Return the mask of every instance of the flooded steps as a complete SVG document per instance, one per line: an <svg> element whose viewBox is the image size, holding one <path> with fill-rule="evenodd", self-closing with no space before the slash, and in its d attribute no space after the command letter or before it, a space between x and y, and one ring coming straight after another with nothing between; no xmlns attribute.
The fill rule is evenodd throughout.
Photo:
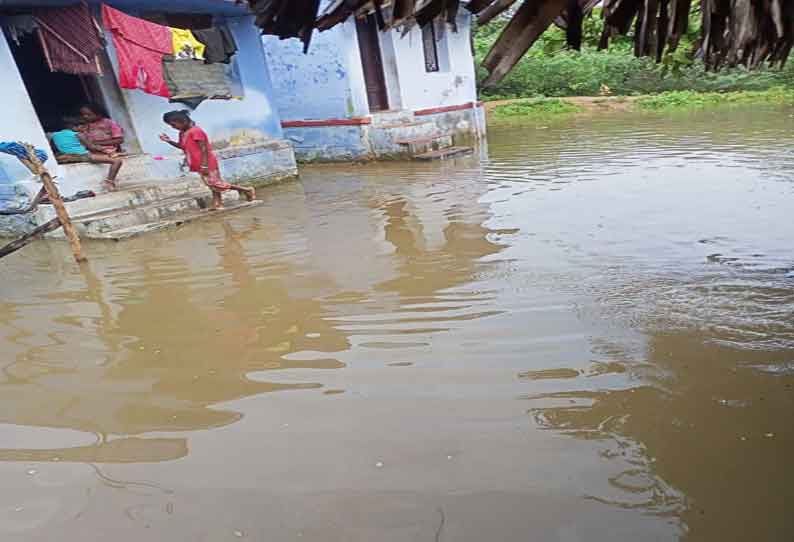
<svg viewBox="0 0 794 542"><path fill-rule="evenodd" d="M453 146L453 134L440 132L438 126L431 122L411 122L406 124L373 126L370 132L370 138L373 151L380 156L409 157Z"/></svg>
<svg viewBox="0 0 794 542"><path fill-rule="evenodd" d="M453 138L451 134L436 134L428 136L413 138L394 139L396 144L406 147L409 153L415 156L430 152L453 147L454 143Z"/></svg>
<svg viewBox="0 0 794 542"><path fill-rule="evenodd" d="M217 214L210 211L212 193L197 176L186 176L177 180L151 181L145 184L122 187L120 191L99 193L96 197L79 200L67 204L67 209L81 237L91 239L121 239L189 222L206 215ZM246 208L236 192L231 191L224 194L224 204L231 210ZM37 222L44 223L55 217L52 206L42 206L37 214ZM64 237L60 230L49 236L53 237Z"/></svg>
<svg viewBox="0 0 794 542"><path fill-rule="evenodd" d="M469 147L458 146L456 147L452 147L431 151L414 156L414 160L426 161L439 160L443 160L451 158L470 154L473 152L473 148Z"/></svg>
<svg viewBox="0 0 794 542"><path fill-rule="evenodd" d="M265 203L259 199L251 202L243 201L233 201L225 204L225 209L214 211L204 209L178 214L169 219L121 228L90 236L94 239L120 241L149 233L177 228L183 225L199 220L220 216L261 206Z"/></svg>
<svg viewBox="0 0 794 542"><path fill-rule="evenodd" d="M73 221L80 235L89 238L103 238L107 233L127 228L167 221L184 214L207 210L211 205L212 196L209 190L204 189L190 194L171 197L146 204L77 216L73 217ZM237 192L228 192L224 197L224 204L235 204L239 199Z"/></svg>
<svg viewBox="0 0 794 542"><path fill-rule="evenodd" d="M87 198L67 203L66 207L71 216L76 216L92 214L104 211L145 205L153 202L203 191L208 191L199 178L187 177L176 180L161 180L155 179L143 184L129 184L121 183L119 190L114 192L102 192L91 198ZM43 223L55 217L54 209L50 206L42 206L37 214L37 221Z"/></svg>

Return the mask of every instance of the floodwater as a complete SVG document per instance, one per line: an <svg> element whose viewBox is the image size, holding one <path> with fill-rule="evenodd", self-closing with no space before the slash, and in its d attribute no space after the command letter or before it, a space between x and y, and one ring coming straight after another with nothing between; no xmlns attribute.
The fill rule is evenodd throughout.
<svg viewBox="0 0 794 542"><path fill-rule="evenodd" d="M789 541L794 539L794 153L793 109L752 109L660 116L621 113L491 129L489 159L470 158L451 162L306 168L302 181L262 190L265 207L118 244L88 243L89 265L82 269L71 263L65 244L40 242L0 262L0 541L22 541L480 541Z"/></svg>

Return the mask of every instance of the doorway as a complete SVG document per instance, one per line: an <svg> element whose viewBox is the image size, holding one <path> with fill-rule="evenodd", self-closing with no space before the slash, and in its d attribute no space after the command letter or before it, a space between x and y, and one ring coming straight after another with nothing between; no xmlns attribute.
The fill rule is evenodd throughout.
<svg viewBox="0 0 794 542"><path fill-rule="evenodd" d="M375 15L370 14L363 18L356 19L356 23L359 47L362 64L369 107L372 112L388 110L389 104L378 31Z"/></svg>
<svg viewBox="0 0 794 542"><path fill-rule="evenodd" d="M104 106L97 78L92 76L81 76L49 71L39 40L32 34L20 38L18 43L9 39L12 53L33 106L45 132L52 132L61 129L62 117L76 115L80 106L87 103L96 103Z"/></svg>

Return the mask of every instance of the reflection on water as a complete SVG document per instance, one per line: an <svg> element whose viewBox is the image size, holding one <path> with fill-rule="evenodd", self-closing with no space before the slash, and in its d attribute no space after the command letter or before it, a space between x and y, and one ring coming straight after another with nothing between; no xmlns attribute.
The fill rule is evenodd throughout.
<svg viewBox="0 0 794 542"><path fill-rule="evenodd" d="M73 267L61 243L39 243L3 261L0 271L0 475L8 482L0 494L0 532L6 540L47 540L62 532L76 539L97 531L136 541L145 527L159 539L452 540L787 540L794 536L794 470L789 466L794 444L794 254L791 249L792 159L788 109L674 117L606 116L492 130L487 161L307 168L301 182L262 191L267 204L258 210L120 244L90 244L91 266Z"/></svg>

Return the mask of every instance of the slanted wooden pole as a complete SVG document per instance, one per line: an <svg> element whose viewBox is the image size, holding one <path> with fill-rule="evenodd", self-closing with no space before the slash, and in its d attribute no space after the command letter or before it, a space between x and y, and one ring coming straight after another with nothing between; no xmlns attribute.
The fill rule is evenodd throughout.
<svg viewBox="0 0 794 542"><path fill-rule="evenodd" d="M63 228L65 234L70 244L76 262L81 263L87 261L87 258L83 255L81 243L78 235L71 221L62 198L51 176L47 170L39 160L32 145L25 145L28 153L28 159L33 166L32 170L39 176L47 192L50 201Z"/></svg>
<svg viewBox="0 0 794 542"><path fill-rule="evenodd" d="M0 248L0 259L19 250L31 242L37 239L44 234L54 231L61 227L61 223L59 218L56 218L38 227L30 233L23 236Z"/></svg>

